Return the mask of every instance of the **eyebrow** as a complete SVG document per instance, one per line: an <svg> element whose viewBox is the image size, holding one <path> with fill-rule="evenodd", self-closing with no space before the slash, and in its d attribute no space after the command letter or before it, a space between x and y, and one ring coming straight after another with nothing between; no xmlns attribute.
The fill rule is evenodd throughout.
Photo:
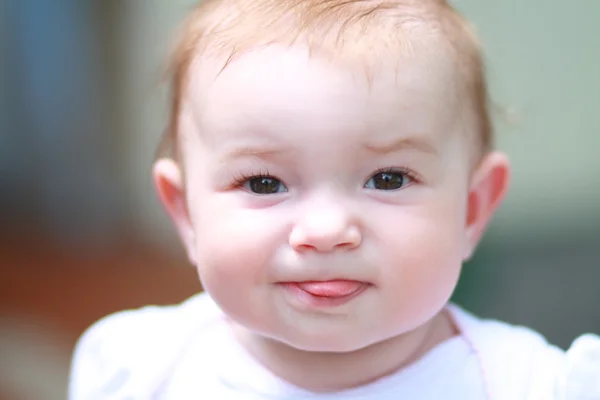
<svg viewBox="0 0 600 400"><path fill-rule="evenodd" d="M370 152L380 154L387 154L404 150L411 149L426 153L433 155L438 155L438 149L426 140L411 138L404 138L398 138L392 141L385 143L366 143L362 146Z"/></svg>
<svg viewBox="0 0 600 400"><path fill-rule="evenodd" d="M228 161L240 158L249 157L254 157L268 159L282 154L289 153L292 149L288 149L279 147L264 147L246 146L241 147L236 147L226 152L222 158L223 161Z"/></svg>

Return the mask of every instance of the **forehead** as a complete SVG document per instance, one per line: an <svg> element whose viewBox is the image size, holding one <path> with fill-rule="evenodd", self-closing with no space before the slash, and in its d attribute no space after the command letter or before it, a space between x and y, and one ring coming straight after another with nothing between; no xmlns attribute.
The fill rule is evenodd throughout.
<svg viewBox="0 0 600 400"><path fill-rule="evenodd" d="M413 134L428 135L433 141L447 136L449 128L454 125L457 106L452 66L442 51L424 47L397 59L384 59L370 66L350 60L336 61L311 54L307 48L271 46L246 53L222 69L222 59L200 59L192 65L186 101L198 132L205 140L215 143L231 138L248 140L258 136L274 136L284 140L287 132L291 138L303 133L349 140L355 135L382 136L382 140L392 139L399 134Z"/></svg>

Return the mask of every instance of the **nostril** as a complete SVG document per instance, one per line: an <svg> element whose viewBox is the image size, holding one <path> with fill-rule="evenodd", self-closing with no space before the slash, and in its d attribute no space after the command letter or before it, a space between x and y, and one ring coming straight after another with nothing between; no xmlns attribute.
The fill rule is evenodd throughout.
<svg viewBox="0 0 600 400"><path fill-rule="evenodd" d="M315 246L310 245L306 244L302 244L294 246L296 250L297 251L302 252L313 251L317 250Z"/></svg>
<svg viewBox="0 0 600 400"><path fill-rule="evenodd" d="M335 249L340 250L349 250L355 247L356 247L353 243L348 242L344 243L336 244Z"/></svg>

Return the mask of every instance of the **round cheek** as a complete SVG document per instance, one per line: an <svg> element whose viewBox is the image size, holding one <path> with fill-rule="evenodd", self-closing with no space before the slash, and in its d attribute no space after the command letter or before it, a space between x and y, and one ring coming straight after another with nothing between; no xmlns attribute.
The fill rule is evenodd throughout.
<svg viewBox="0 0 600 400"><path fill-rule="evenodd" d="M196 209L202 211L192 215L192 219L196 235L197 267L202 285L224 312L237 322L246 325L256 325L255 316L272 315L264 307L269 304L270 268L273 263L273 255L282 241L276 227L254 210L246 211L227 206L227 202L218 201L218 195L215 200L207 199Z"/></svg>
<svg viewBox="0 0 600 400"><path fill-rule="evenodd" d="M446 214L441 207L438 212L429 208L427 212L401 216L397 222L388 220L384 239L385 247L388 251L382 264L387 267L381 271L381 281L387 288L387 317L398 322L403 330L413 329L431 318L444 307L456 286L462 265L461 248L463 229L460 217L456 212Z"/></svg>
<svg viewBox="0 0 600 400"><path fill-rule="evenodd" d="M392 316L412 325L405 328L409 329L415 328L430 319L444 307L451 295L457 283L461 267L460 254L454 251L445 252L447 246L441 245L433 246L429 243L419 243L413 240L413 246L420 249L411 254L395 254L397 262L395 266L396 270L390 271L389 282L396 282L395 291L392 291L389 311ZM445 240L432 233L428 238Z"/></svg>

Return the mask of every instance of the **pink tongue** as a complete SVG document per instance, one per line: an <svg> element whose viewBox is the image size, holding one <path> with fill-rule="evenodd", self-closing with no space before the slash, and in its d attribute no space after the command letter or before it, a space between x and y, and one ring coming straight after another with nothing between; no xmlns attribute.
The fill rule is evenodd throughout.
<svg viewBox="0 0 600 400"><path fill-rule="evenodd" d="M296 284L303 290L315 296L326 297L342 297L351 294L359 289L362 285L362 283L354 281L336 280L330 281L300 282Z"/></svg>

